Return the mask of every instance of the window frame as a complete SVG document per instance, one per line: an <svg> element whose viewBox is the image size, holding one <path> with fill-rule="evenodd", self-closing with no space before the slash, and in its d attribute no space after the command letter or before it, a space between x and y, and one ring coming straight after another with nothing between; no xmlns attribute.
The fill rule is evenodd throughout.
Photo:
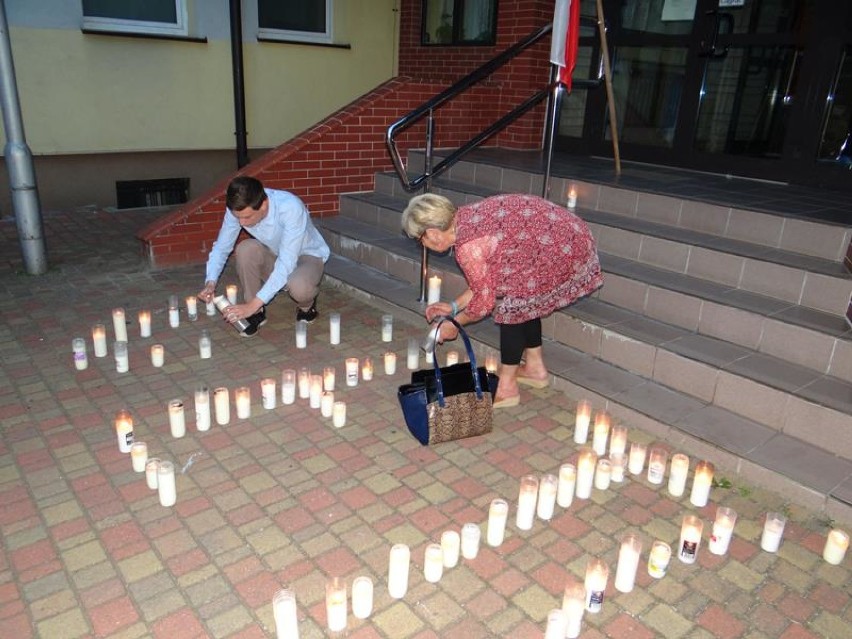
<svg viewBox="0 0 852 639"><path fill-rule="evenodd" d="M466 0L454 0L454 4L452 28L452 40L448 42L426 42L427 28L427 11L429 7L429 2L425 1L421 3L421 22L420 45L427 47L466 47L473 46L492 47L496 44L498 20L499 0L490 0L493 5L493 12L491 24L491 39L479 41L470 40L464 41L459 39L462 30L464 14L462 10Z"/></svg>
<svg viewBox="0 0 852 639"><path fill-rule="evenodd" d="M175 7L176 22L172 23L116 18L98 17L85 15L82 0L80 4L82 16L82 26L84 30L141 34L176 36L188 36L188 4L190 0L173 0Z"/></svg>
<svg viewBox="0 0 852 639"><path fill-rule="evenodd" d="M258 28L257 35L258 39L309 43L316 44L334 44L333 29L333 16L334 0L316 0L325 2L325 29L324 33L314 32L278 29L261 26L261 15L260 0L257 1L257 14Z"/></svg>

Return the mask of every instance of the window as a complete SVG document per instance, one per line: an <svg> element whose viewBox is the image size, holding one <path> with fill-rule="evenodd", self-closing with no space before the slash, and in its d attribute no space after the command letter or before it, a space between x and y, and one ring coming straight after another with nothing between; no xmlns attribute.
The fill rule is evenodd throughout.
<svg viewBox="0 0 852 639"><path fill-rule="evenodd" d="M426 45L493 45L496 40L496 10L497 0L425 0L424 5L422 43Z"/></svg>
<svg viewBox="0 0 852 639"><path fill-rule="evenodd" d="M82 0L83 14L83 27L96 30L187 36L186 0Z"/></svg>
<svg viewBox="0 0 852 639"><path fill-rule="evenodd" d="M274 39L324 43L332 43L332 0L258 0L258 8L259 36Z"/></svg>

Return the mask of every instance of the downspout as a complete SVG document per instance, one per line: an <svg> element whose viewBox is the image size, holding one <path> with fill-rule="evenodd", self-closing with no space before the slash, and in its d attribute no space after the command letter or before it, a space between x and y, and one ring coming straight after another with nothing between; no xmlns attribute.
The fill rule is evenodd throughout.
<svg viewBox="0 0 852 639"><path fill-rule="evenodd" d="M234 106L237 164L238 168L242 168L249 163L247 147L247 137L245 107L245 92L243 62L243 48L241 10L241 0L230 0L230 20L231 38L232 70L234 97Z"/></svg>
<svg viewBox="0 0 852 639"><path fill-rule="evenodd" d="M44 274L47 270L47 261L41 212L31 152L26 143L21 114L4 0L0 0L0 95L6 139L4 153L12 196L12 207L16 222L26 273L32 275Z"/></svg>

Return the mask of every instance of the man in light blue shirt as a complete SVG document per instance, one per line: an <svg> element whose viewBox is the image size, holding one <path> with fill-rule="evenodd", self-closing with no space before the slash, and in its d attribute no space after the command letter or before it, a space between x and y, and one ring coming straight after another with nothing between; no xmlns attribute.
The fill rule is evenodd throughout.
<svg viewBox="0 0 852 639"><path fill-rule="evenodd" d="M316 298L326 262L330 254L329 248L311 221L308 209L298 197L289 192L264 188L259 179L240 175L229 184L226 196L226 211L218 236L208 256L205 286L197 296L206 303L213 300L218 279L232 251L234 255L244 303L228 306L224 311L225 319L232 323L245 318L249 325L240 335L252 337L266 321L265 307L280 290L285 289L298 306L297 319L311 322L317 317ZM237 239L243 229L251 236L237 244Z"/></svg>

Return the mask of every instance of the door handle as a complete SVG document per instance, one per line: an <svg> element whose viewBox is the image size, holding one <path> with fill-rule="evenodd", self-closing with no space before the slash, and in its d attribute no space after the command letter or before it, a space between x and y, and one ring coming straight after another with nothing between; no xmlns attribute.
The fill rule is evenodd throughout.
<svg viewBox="0 0 852 639"><path fill-rule="evenodd" d="M698 57L705 57L715 59L725 58L728 55L729 45L719 48L718 40L723 24L726 28L725 34L729 34L733 33L735 24L733 15L729 13L723 12L714 9L707 11L705 15L713 15L713 29L709 44L705 41L700 42L701 50Z"/></svg>

